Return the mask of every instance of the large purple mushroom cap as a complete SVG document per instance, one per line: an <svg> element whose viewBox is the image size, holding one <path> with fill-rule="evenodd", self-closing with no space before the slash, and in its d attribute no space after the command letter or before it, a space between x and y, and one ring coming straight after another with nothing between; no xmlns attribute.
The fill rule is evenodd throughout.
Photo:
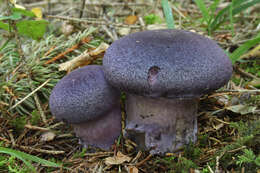
<svg viewBox="0 0 260 173"><path fill-rule="evenodd" d="M103 61L105 76L110 84L124 91L134 94L152 97L161 97L174 98L197 97L215 90L227 83L231 76L232 72L232 65L228 57L222 49L218 46L216 42L205 37L192 32L181 30L153 30L134 33L124 37L114 42L108 49L105 54Z"/></svg>
<svg viewBox="0 0 260 173"><path fill-rule="evenodd" d="M95 65L91 65L73 71L61 79L54 88L51 94L49 102L51 112L58 120L62 120L69 123L80 123L88 120L92 120L98 117L111 110L114 106L119 104L119 97L120 93L114 88L109 85L104 78L104 74L101 66Z"/></svg>
<svg viewBox="0 0 260 173"><path fill-rule="evenodd" d="M205 37L192 32L181 30L155 30L134 33L124 37L116 41L108 48L103 59L103 66L105 77L110 84L115 87L126 92L126 125L124 131L125 136L137 143L140 147L148 150L153 154L162 154L166 152L174 152L184 145L190 142L195 142L197 138L197 107L200 96L206 94L219 88L226 84L230 78L232 73L232 64L225 52L218 46L216 42Z"/></svg>

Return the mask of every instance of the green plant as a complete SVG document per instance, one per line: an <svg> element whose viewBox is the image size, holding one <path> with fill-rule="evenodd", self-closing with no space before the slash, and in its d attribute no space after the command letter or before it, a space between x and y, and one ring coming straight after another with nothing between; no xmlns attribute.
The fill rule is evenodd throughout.
<svg viewBox="0 0 260 173"><path fill-rule="evenodd" d="M37 110L33 110L35 111L32 111L31 116L30 123L33 125L37 125L41 120L40 114Z"/></svg>
<svg viewBox="0 0 260 173"><path fill-rule="evenodd" d="M218 4L219 6L220 0L214 0L214 1L207 9L207 7L204 0L195 0L196 5L197 5L201 12L203 17L203 22L205 21L207 25L208 34L211 35L213 31L214 31L220 27L221 25L222 24L228 20L230 20L230 24L233 32L234 32L233 19L233 18L235 15L240 13L250 7L258 3L260 3L260 0L232 0L228 6L217 12L216 11Z"/></svg>
<svg viewBox="0 0 260 173"><path fill-rule="evenodd" d="M11 120L10 123L14 128L17 134L18 133L19 133L23 130L26 123L26 117L28 116L22 115L24 116L17 117Z"/></svg>
<svg viewBox="0 0 260 173"><path fill-rule="evenodd" d="M154 14L150 14L146 16L144 16L144 20L146 24L150 24L161 23L162 21L162 19L158 16Z"/></svg>
<svg viewBox="0 0 260 173"><path fill-rule="evenodd" d="M163 8L164 16L165 16L167 25L169 29L173 29L175 28L173 15L172 14L172 10L169 4L168 0L161 0L161 3Z"/></svg>
<svg viewBox="0 0 260 173"><path fill-rule="evenodd" d="M256 45L260 43L260 32L256 37L250 40L249 40L242 44L242 45L229 55L230 58L233 64L238 60L239 60L239 58L251 48Z"/></svg>
<svg viewBox="0 0 260 173"><path fill-rule="evenodd" d="M11 157L0 157L0 170L6 170L11 173L29 173L32 171L29 168L25 167L22 166L24 165L17 164L17 161L15 157L13 156L9 156Z"/></svg>
<svg viewBox="0 0 260 173"><path fill-rule="evenodd" d="M190 168L196 168L198 167L193 161L189 160L184 157L180 157L179 159L178 157L178 163L177 161L176 166L175 168L177 173L185 173L189 172Z"/></svg>
<svg viewBox="0 0 260 173"><path fill-rule="evenodd" d="M46 30L46 29L48 22L45 20L35 20L34 18L36 17L34 13L28 10L13 7L10 3L9 5L10 6L9 15L7 16L0 16L0 29L7 30L5 31L11 32L15 30L21 35L24 35L29 37L35 40L38 40L42 38Z"/></svg>
<svg viewBox="0 0 260 173"><path fill-rule="evenodd" d="M73 158L80 158L84 157L85 154L87 150L86 148L82 148L82 151L80 151L76 152L73 156Z"/></svg>
<svg viewBox="0 0 260 173"><path fill-rule="evenodd" d="M35 162L49 167L61 167L61 165L49 161L32 155L27 154L23 152L7 148L1 147L0 148L0 153L7 154L11 156L11 159L3 159L0 163L1 163L0 165L1 167L1 164L6 163L13 162L16 158L22 161L30 170L30 171L37 172L33 165L32 166L31 162ZM15 171L15 168L11 167L8 167L9 170Z"/></svg>
<svg viewBox="0 0 260 173"><path fill-rule="evenodd" d="M185 146L184 151L184 157L193 161L197 160L197 158L198 160L201 152L200 148L196 147L191 141L189 144Z"/></svg>
<svg viewBox="0 0 260 173"><path fill-rule="evenodd" d="M243 154L238 156L238 161L237 159L236 164L240 166L241 167L243 166L249 169L249 168L252 169L256 169L257 167L260 168L260 153L257 157L251 149L244 149L243 152L244 152Z"/></svg>
<svg viewBox="0 0 260 173"><path fill-rule="evenodd" d="M260 131L260 120L255 120L257 121L241 122L243 121L237 122L231 122L230 127L234 128L237 130L238 136L234 142L226 146L216 153L216 156L223 155L220 160L220 165L225 169L230 165L235 164L239 166L238 170L242 168L242 166L246 166L246 170L249 172L255 170L258 163L259 156L255 156L260 154L258 149L257 149L260 145L260 141L259 137ZM235 151L241 148L245 151L243 155L237 155L237 152L229 152L231 151ZM255 162L251 162L251 164L245 164L249 162L254 158L257 159L257 164ZM235 159L232 159L237 157L239 159L233 160ZM244 148L246 147L248 151L247 152ZM253 152L254 150L255 154Z"/></svg>

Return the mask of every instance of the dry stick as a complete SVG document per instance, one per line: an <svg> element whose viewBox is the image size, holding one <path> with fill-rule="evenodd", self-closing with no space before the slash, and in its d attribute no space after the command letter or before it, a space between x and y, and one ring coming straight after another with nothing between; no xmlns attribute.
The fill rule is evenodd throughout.
<svg viewBox="0 0 260 173"><path fill-rule="evenodd" d="M49 64L64 57L65 55L73 51L79 47L81 45L85 43L86 43L90 42L91 38L89 37L85 37L87 38L84 38L78 43L70 48L69 48L64 52L63 52L51 59L45 62L45 64Z"/></svg>
<svg viewBox="0 0 260 173"><path fill-rule="evenodd" d="M47 121L45 114L41 106L41 104L38 96L35 92L34 97L35 103L37 108L38 108L40 115L44 123L48 122Z"/></svg>
<svg viewBox="0 0 260 173"><path fill-rule="evenodd" d="M28 98L40 89L50 81L50 79L47 80L41 85L29 94L25 97L10 108L8 109L10 110L14 109L16 107Z"/></svg>
<svg viewBox="0 0 260 173"><path fill-rule="evenodd" d="M49 126L49 129L53 129L61 125L62 125L66 124L64 122L61 122L57 123L51 126Z"/></svg>
<svg viewBox="0 0 260 173"><path fill-rule="evenodd" d="M236 152L244 149L248 147L245 146L240 147L226 152L231 153Z"/></svg>
<svg viewBox="0 0 260 173"><path fill-rule="evenodd" d="M80 12L79 18L82 18L85 6L86 2L86 0L82 0L82 4Z"/></svg>
<svg viewBox="0 0 260 173"><path fill-rule="evenodd" d="M85 6L151 6L151 4L147 3L122 3L118 2L112 3L104 3L106 2L98 3L94 2L92 3L88 2L90 3L85 3ZM44 1L40 1L42 2L31 3L29 4L24 4L24 6L28 8L35 7L43 6L47 5L48 2ZM70 2L64 2L63 0L63 2L59 0L53 0L49 2L51 5L58 4L67 4ZM73 4L77 4L79 3L75 3Z"/></svg>
<svg viewBox="0 0 260 173"><path fill-rule="evenodd" d="M135 158L132 159L131 163L133 163L137 162L137 160L141 157L142 153L141 151L138 151L137 156L136 154Z"/></svg>
<svg viewBox="0 0 260 173"><path fill-rule="evenodd" d="M235 69L234 67L235 71L236 71L242 75L246 77L248 77L254 79L260 79L258 77L254 76L254 75L247 72L246 72L240 68L236 66L235 65Z"/></svg>
<svg viewBox="0 0 260 173"><path fill-rule="evenodd" d="M27 151L34 151L42 153L51 154L57 155L58 154L62 154L66 152L64 151L59 151L51 150L39 149L31 147L21 145L13 144L14 147L17 147ZM11 144L9 143L13 143L12 142L5 138L1 137L0 138L1 141L6 141L4 142Z"/></svg>
<svg viewBox="0 0 260 173"><path fill-rule="evenodd" d="M138 167L145 163L147 161L152 157L152 154L149 154L145 159L137 163L135 166Z"/></svg>
<svg viewBox="0 0 260 173"><path fill-rule="evenodd" d="M135 25L130 25L120 24L108 22L100 21L89 21L81 19L71 17L59 16L47 15L46 17L50 18L54 18L62 20L68 20L70 21L83 23L88 24L106 25L110 26L119 27L124 27L137 29L142 27L141 26Z"/></svg>
<svg viewBox="0 0 260 173"><path fill-rule="evenodd" d="M216 91L212 94L207 97L209 98L223 95L234 95L242 93L247 93L258 94L256 95L260 94L260 89L250 90L240 89L238 90L230 90L220 91Z"/></svg>
<svg viewBox="0 0 260 173"><path fill-rule="evenodd" d="M214 173L214 172L211 167L207 164L208 170L209 168L210 173Z"/></svg>
<svg viewBox="0 0 260 173"><path fill-rule="evenodd" d="M59 70L62 71L69 71L74 69L81 64L82 64L82 62L92 61L94 59L94 55L95 56L105 51L106 51L106 50L109 46L109 45L105 43L101 43L96 49L90 52L86 52L88 51L83 52L80 56L76 57L75 58L71 60L66 62L59 65Z"/></svg>
<svg viewBox="0 0 260 173"><path fill-rule="evenodd" d="M97 152L95 153L85 153L84 156L97 156L95 157L100 156L98 157L104 156L108 156L114 154L114 152Z"/></svg>
<svg viewBox="0 0 260 173"><path fill-rule="evenodd" d="M45 128L31 125L29 124L27 124L23 127L33 130L45 131L49 131L50 129L49 128Z"/></svg>

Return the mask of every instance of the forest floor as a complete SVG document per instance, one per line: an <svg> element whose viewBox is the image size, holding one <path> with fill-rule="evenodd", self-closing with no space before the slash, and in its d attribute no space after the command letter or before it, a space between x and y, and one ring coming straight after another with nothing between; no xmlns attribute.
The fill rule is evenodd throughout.
<svg viewBox="0 0 260 173"><path fill-rule="evenodd" d="M24 0L19 4L28 9L33 9L38 13L43 13L43 19L48 21L47 31L42 39L34 40L23 35L19 35L16 31L8 32L0 29L0 154L0 172L32 172L32 168L39 172L112 172L147 173L178 172L202 173L239 172L255 172L260 173L260 37L260 5L256 3L236 14L230 10L221 18L218 26L206 21L206 20L214 20L221 10L229 6L231 2L222 0L215 9L212 1L207 1L206 6L211 7L210 16L206 19L204 14L193 1L174 1L170 3L174 19L175 28L189 30L206 36L218 42L221 47L229 54L233 62L233 73L232 78L225 87L200 98L198 117L198 139L196 143L187 145L175 153L167 153L163 156L151 155L147 152L139 150L137 144L121 136L108 152L93 148L82 148L71 127L64 123L58 121L51 115L48 104L48 100L51 90L62 77L74 69L88 64L102 64L102 58L107 47L100 47L100 45L109 45L119 38L134 32L156 29L166 29L167 26L160 1L144 1L140 0L123 2L119 1L86 1L84 9L81 1L40 1ZM44 164L32 156L62 165L61 167L48 166L49 162ZM89 56L83 61L70 61L85 54L87 49ZM0 9L2 15L8 15L5 8L1 5ZM123 109L122 114L124 120L125 113ZM29 167L31 163L34 168Z"/></svg>

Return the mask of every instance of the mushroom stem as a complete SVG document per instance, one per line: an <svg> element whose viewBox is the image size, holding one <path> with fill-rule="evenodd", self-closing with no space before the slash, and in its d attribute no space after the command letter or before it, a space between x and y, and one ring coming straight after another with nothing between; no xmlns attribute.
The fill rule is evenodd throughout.
<svg viewBox="0 0 260 173"><path fill-rule="evenodd" d="M108 114L99 116L98 118L84 122L75 124L76 123L72 124L72 125L76 134L83 146L87 148L89 145L97 147L108 150L112 144L113 144L120 134L121 130L121 113L120 106L117 106L112 109Z"/></svg>
<svg viewBox="0 0 260 173"><path fill-rule="evenodd" d="M171 152L175 151L181 147L185 144L196 141L197 127L197 116L198 98L182 99L177 99L155 98L151 98L129 94L128 93L126 103L126 112L127 116L126 121L126 127L124 133L127 137L137 143L141 148L150 150L150 154L161 154L167 152Z"/></svg>

